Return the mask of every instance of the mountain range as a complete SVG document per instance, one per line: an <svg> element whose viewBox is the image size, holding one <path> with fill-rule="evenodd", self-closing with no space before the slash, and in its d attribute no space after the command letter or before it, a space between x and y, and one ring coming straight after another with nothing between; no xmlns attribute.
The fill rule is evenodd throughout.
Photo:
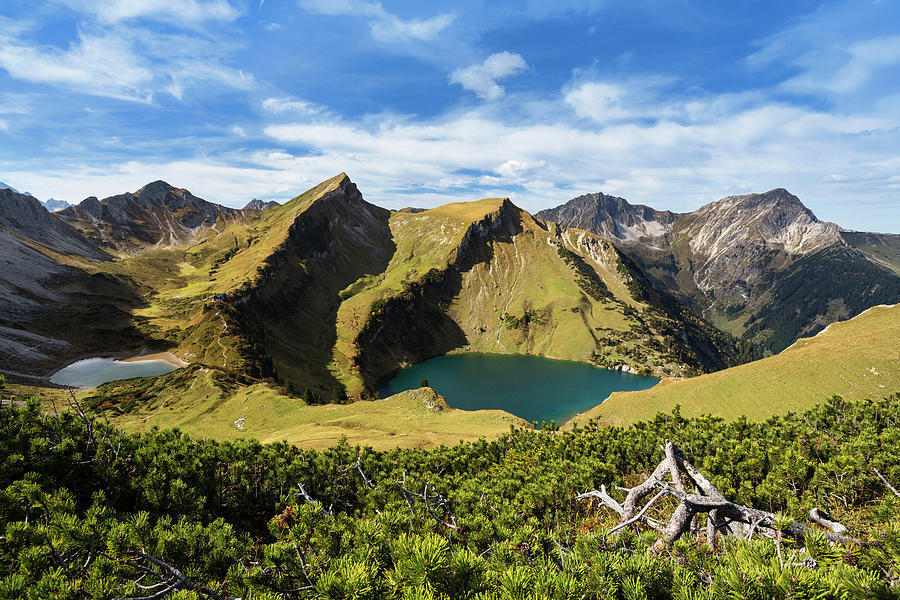
<svg viewBox="0 0 900 600"><path fill-rule="evenodd" d="M900 300L898 236L849 232L818 220L787 191L727 198L687 214L659 211L600 194L579 197L557 208L531 215L503 197L431 208L388 211L366 201L356 185L343 173L282 204L253 201L241 210L220 206L158 180L136 191L102 199L93 198L51 214L35 198L0 189L0 249L7 265L0 277L0 344L6 373L35 381L78 356L168 349L184 360L214 367L245 383L269 380L291 394L336 399L371 396L379 380L402 366L449 352L529 353L656 375L685 376L718 370L761 356L760 345L772 350L872 305Z"/></svg>
<svg viewBox="0 0 900 600"><path fill-rule="evenodd" d="M764 193L727 197L688 213L678 214L627 203L624 199L600 194L580 196L556 208L540 211L536 216L606 236L659 288L664 290L720 328L777 353L800 337L813 335L832 322L851 317L876 304L895 303L900 293L900 235L852 232L820 220L792 194L781 188Z"/></svg>

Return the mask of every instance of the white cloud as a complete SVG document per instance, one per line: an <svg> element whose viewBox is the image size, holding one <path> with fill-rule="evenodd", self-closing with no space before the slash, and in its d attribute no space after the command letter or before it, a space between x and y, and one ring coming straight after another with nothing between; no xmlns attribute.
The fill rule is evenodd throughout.
<svg viewBox="0 0 900 600"><path fill-rule="evenodd" d="M32 82L63 85L86 93L135 100L149 101L150 92L146 88L154 79L154 75L146 61L132 50L131 45L122 39L114 36L95 37L82 35L78 41L65 50L55 47L25 45L20 42L0 42L0 65L15 78Z"/></svg>
<svg viewBox="0 0 900 600"><path fill-rule="evenodd" d="M573 108L578 116L588 118L601 122L622 119L631 116L631 112L625 109L622 103L625 92L622 86L615 84L603 82L585 82L565 92L564 101Z"/></svg>
<svg viewBox="0 0 900 600"><path fill-rule="evenodd" d="M853 109L870 104L890 92L899 90L896 69L900 62L900 36L895 25L900 19L900 6L895 2L857 2L853 0L841 0L824 5L811 14L788 27L758 42L759 50L747 58L747 65L756 69L779 70L789 66L795 72L780 84L780 89L793 93L809 94L827 97L843 109Z"/></svg>
<svg viewBox="0 0 900 600"><path fill-rule="evenodd" d="M198 24L211 21L228 22L233 21L241 15L241 11L234 7L226 0L179 0L175 2L168 0L64 0L72 7L83 12L92 14L102 22L111 23L140 18L147 18L179 25Z"/></svg>
<svg viewBox="0 0 900 600"><path fill-rule="evenodd" d="M263 108L268 111L276 114L291 113L307 114L311 115L321 112L322 108L314 104L302 100L291 98L281 98L271 97L264 100L262 104Z"/></svg>
<svg viewBox="0 0 900 600"><path fill-rule="evenodd" d="M197 40L190 36L152 32L143 28L107 27L103 34L80 33L77 40L64 47L34 44L24 39L10 38L0 41L0 66L14 78L35 83L52 84L86 94L143 102L152 102L155 94L162 90L180 100L186 88L200 83L221 85L241 89L251 89L254 85L253 77L223 65L218 54L223 50L217 42Z"/></svg>
<svg viewBox="0 0 900 600"><path fill-rule="evenodd" d="M497 100L505 96L505 90L497 81L527 68L527 64L521 55L504 51L490 56L482 63L455 70L450 75L451 83L459 84L465 89L475 92L480 98L491 101Z"/></svg>
<svg viewBox="0 0 900 600"><path fill-rule="evenodd" d="M866 84L880 70L900 63L900 35L896 36L884 37L867 40L851 45L848 50L851 58L835 74L831 81L826 84L829 89L838 92L852 92Z"/></svg>
<svg viewBox="0 0 900 600"><path fill-rule="evenodd" d="M247 136L246 131L241 127L236 125L231 128L231 132L241 137L245 137Z"/></svg>
<svg viewBox="0 0 900 600"><path fill-rule="evenodd" d="M373 126L362 120L353 123L335 119L312 123L291 123L268 126L265 133L284 146L304 150L292 163L298 171L324 176L332 171L347 170L376 203L383 191L409 190L418 205L427 205L419 196L421 188L435 190L434 202L471 199L487 195L511 195L516 203L531 210L558 204L580 193L604 191L664 209L689 210L725 195L785 187L798 194L822 216L859 229L859 211L843 214L828 211L827 200L838 198L831 182L822 181L829 175L849 169L879 175L853 197L858 203L892 191L898 162L885 161L882 148L896 147L900 140L897 120L861 115L835 115L780 103L753 101L751 97L711 97L660 100L658 108L645 107L648 112L668 115L640 125L632 122L612 122L590 127L564 119L564 99L555 118L527 123L487 116L487 111L476 110L437 121L394 120Z"/></svg>
<svg viewBox="0 0 900 600"><path fill-rule="evenodd" d="M341 15L367 18L372 36L378 41L389 42L399 42L413 40L432 40L455 20L455 15L448 13L442 13L426 19L403 19L387 11L380 2L365 0L299 0L301 7L312 13L331 15Z"/></svg>
<svg viewBox="0 0 900 600"><path fill-rule="evenodd" d="M0 95L0 114L15 114L19 115L30 114L32 111L32 98L26 94L4 93Z"/></svg>
<svg viewBox="0 0 900 600"><path fill-rule="evenodd" d="M37 196L78 200L70 195L108 195L139 187L152 178L162 178L210 200L242 206L248 197L288 198L343 170L357 182L368 200L387 207L428 206L489 196L509 196L519 205L531 211L559 204L582 193L602 191L662 209L685 211L726 195L784 187L795 193L821 217L857 229L883 229L886 223L896 222L896 204L889 201L900 187L900 158L887 158L882 148L896 148L900 142L898 122L864 115L834 115L779 103L721 100L714 98L689 98L681 102L723 107L688 119L686 109L666 101L656 112L682 115L645 124L621 123L588 125L564 117L570 112L561 97L556 117L529 123L492 116L479 109L430 121L398 118L349 121L326 115L321 121L272 124L263 131L277 147L237 153L215 159L198 158L169 162L130 162L103 169L78 168L29 170L17 165L0 165L10 181L25 181ZM850 183L841 173L865 177L865 185L853 186L853 206L842 212Z"/></svg>
<svg viewBox="0 0 900 600"><path fill-rule="evenodd" d="M532 173L537 170L541 169L547 165L545 160L530 161L512 160L507 160L502 164L495 168L494 172L504 178L513 179L519 178L528 173Z"/></svg>

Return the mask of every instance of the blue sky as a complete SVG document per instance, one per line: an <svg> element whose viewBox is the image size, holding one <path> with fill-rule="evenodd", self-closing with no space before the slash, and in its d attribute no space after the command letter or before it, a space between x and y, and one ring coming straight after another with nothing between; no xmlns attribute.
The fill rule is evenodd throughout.
<svg viewBox="0 0 900 600"><path fill-rule="evenodd" d="M284 200L341 171L347 171L370 201L387 207L422 206L505 195L529 211L555 205L583 193L601 191L662 209L688 211L724 196L787 187L820 217L853 229L900 232L900 4L897 0L829 2L666 1L382 2L367 0L64 0L42 2L5 0L0 7L0 180L39 196L71 201L135 190L151 180L164 179L213 201L240 206L253 197Z"/></svg>

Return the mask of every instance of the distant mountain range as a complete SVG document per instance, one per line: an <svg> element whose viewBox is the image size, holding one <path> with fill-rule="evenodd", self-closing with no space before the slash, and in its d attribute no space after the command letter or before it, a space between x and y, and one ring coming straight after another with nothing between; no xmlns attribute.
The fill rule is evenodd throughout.
<svg viewBox="0 0 900 600"><path fill-rule="evenodd" d="M72 206L71 204L65 201L52 198L46 200L41 202L46 209L51 212L55 212Z"/></svg>
<svg viewBox="0 0 900 600"><path fill-rule="evenodd" d="M900 235L851 232L819 220L795 196L781 188L764 193L727 197L689 213L678 214L630 204L621 198L597 194L584 195L555 208L541 211L536 216L608 237L659 289L695 310L717 326L776 352L803 336L813 335L835 320L847 319L873 305L897 302L900 296Z"/></svg>
<svg viewBox="0 0 900 600"><path fill-rule="evenodd" d="M713 371L761 356L760 343L772 351L872 305L900 301L898 236L849 232L818 220L786 190L727 198L686 214L659 211L601 194L584 196L533 216L502 197L433 208L388 211L367 202L352 181L342 173L284 204L254 200L241 210L221 206L158 180L136 191L102 199L93 197L51 214L35 198L0 189L0 251L7 264L0 276L0 351L6 358L0 368L21 378L38 378L78 355L167 348L185 360L214 366L246 383L271 378L296 395L306 390L324 399L371 394L378 380L401 366L451 351L526 353L583 361L636 372L681 376Z"/></svg>
<svg viewBox="0 0 900 600"><path fill-rule="evenodd" d="M5 298L0 307L0 347L9 358L3 369L37 377L67 359L81 354L149 348L170 349L187 361L213 365L250 379L272 377L297 394L308 388L324 398L371 393L379 379L403 365L453 350L526 353L584 361L640 372L676 375L715 370L742 361L752 350L659 293L607 239L536 219L504 198L454 204L423 211L389 211L366 202L354 183L342 174L283 204L231 210L157 180L135 192L102 199L93 198L51 214L35 199L4 190L0 227L12 249L12 265L0 278Z"/></svg>
<svg viewBox="0 0 900 600"><path fill-rule="evenodd" d="M257 199L254 198L244 206L242 210L248 211L249 210L264 210L276 207L281 205L277 201L269 201L268 202Z"/></svg>

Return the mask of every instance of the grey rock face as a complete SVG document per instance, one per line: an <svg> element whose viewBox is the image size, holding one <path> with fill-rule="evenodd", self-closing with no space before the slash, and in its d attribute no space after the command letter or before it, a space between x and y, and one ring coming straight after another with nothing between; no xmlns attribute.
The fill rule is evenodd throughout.
<svg viewBox="0 0 900 600"><path fill-rule="evenodd" d="M646 273L654 285L717 322L732 322L731 329L740 333L746 323L748 335L778 351L800 334L819 330L828 319L809 304L836 301L860 310L891 297L898 284L896 268L900 260L893 260L889 251L898 245L888 236L850 235L835 224L820 221L798 198L781 187L764 193L725 197L690 213L679 214L632 205L620 198L595 193L579 197L559 207L537 213L541 217L608 237ZM819 273L825 266L833 272L871 282L857 289L841 281L840 293ZM774 329L790 327L791 333ZM804 315L793 320L785 315Z"/></svg>
<svg viewBox="0 0 900 600"><path fill-rule="evenodd" d="M598 193L579 196L559 207L540 211L534 216L561 224L567 227L574 227L595 233L611 239L626 242L641 240L656 245L655 240L669 234L677 218L676 214L669 211L658 211L645 205L632 205L622 198Z"/></svg>
<svg viewBox="0 0 900 600"><path fill-rule="evenodd" d="M31 239L51 249L64 253L72 253L94 259L101 259L105 254L88 241L74 228L68 225L46 209L38 200L29 195L19 194L7 188L0 190L0 225L10 231Z"/></svg>
<svg viewBox="0 0 900 600"><path fill-rule="evenodd" d="M255 198L247 203L241 210L245 211L249 211L253 210L257 211L264 210L275 207L281 205L277 202L273 201L266 202Z"/></svg>
<svg viewBox="0 0 900 600"><path fill-rule="evenodd" d="M216 229L230 221L242 218L241 211L209 202L195 196L185 189L176 188L162 181L155 181L143 187L136 192L117 195L100 200L95 197L89 197L77 205L65 209L57 213L64 221L79 229L100 245L122 251L136 251L151 246L167 247L187 242L201 230Z"/></svg>

